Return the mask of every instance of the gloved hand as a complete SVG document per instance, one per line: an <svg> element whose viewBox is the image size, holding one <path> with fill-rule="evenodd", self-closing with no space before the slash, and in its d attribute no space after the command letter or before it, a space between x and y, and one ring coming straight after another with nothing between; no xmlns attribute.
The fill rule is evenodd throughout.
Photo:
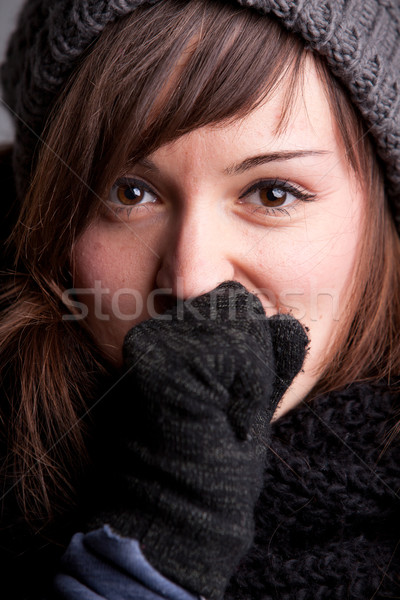
<svg viewBox="0 0 400 600"><path fill-rule="evenodd" d="M220 599L237 564L252 543L254 506L261 490L269 435L269 423L280 398L302 365L308 340L300 323L289 316L266 317L260 301L236 282L226 282L211 292L182 304L167 312L162 319L151 319L136 326L128 332L124 344L125 368L129 371L118 391L118 397L111 407L110 429L116 432L108 458L108 467L103 475L99 509L89 525L92 529L107 523L118 533L140 540L143 553L152 565L167 577L190 591L214 600Z"/></svg>

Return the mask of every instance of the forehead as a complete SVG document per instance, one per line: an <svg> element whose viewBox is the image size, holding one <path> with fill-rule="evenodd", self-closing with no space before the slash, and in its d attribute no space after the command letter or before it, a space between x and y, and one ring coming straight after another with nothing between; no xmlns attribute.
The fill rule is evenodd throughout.
<svg viewBox="0 0 400 600"><path fill-rule="evenodd" d="M312 60L307 59L301 79L294 88L284 79L262 104L254 109L245 116L217 124L203 127L193 131L164 146L155 152L153 156L161 158L164 153L170 155L186 149L187 159L199 160L199 155L212 156L226 162L229 155L238 152L248 155L261 151L298 150L320 151L336 155L338 160L344 160L344 150L331 111L324 86ZM287 105L290 109L285 113ZM288 98L287 94L295 95Z"/></svg>

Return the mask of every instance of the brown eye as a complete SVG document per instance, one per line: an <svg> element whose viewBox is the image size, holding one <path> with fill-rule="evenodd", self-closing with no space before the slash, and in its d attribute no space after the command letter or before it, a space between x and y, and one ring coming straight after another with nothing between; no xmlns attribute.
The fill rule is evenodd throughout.
<svg viewBox="0 0 400 600"><path fill-rule="evenodd" d="M266 188L260 188L259 195L260 193L260 199L263 205L269 207L279 207L285 204L288 198L287 197L291 195L287 192L281 188Z"/></svg>
<svg viewBox="0 0 400 600"><path fill-rule="evenodd" d="M145 182L133 179L119 179L113 186L110 192L109 200L117 205L129 207L131 208L140 205L145 205L158 202L158 196Z"/></svg>
<svg viewBox="0 0 400 600"><path fill-rule="evenodd" d="M250 207L255 207L254 213L258 213L258 209L262 209L265 214L271 216L289 216L289 211L294 210L300 202L308 202L316 199L316 195L301 189L285 180L270 179L272 180L262 180L255 183L245 192L239 196L240 203L248 205Z"/></svg>
<svg viewBox="0 0 400 600"><path fill-rule="evenodd" d="M134 205L142 201L145 195L145 190L135 185L119 185L117 189L117 195L118 199L122 204L130 206Z"/></svg>

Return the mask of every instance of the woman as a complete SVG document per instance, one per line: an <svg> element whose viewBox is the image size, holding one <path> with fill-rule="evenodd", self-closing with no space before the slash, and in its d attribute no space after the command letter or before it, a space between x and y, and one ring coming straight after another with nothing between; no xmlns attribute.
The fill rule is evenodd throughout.
<svg viewBox="0 0 400 600"><path fill-rule="evenodd" d="M58 595L65 598L161 597L258 598L386 598L399 594L399 555L397 403L400 245L395 225L399 184L398 38L400 11L394 3L322 2L225 2L214 0L147 2L36 2L26 4L2 70L4 100L16 116L17 136L13 152L13 173L19 205L10 221L4 280L1 359L4 400L2 408L3 471L2 558L18 599Z"/></svg>

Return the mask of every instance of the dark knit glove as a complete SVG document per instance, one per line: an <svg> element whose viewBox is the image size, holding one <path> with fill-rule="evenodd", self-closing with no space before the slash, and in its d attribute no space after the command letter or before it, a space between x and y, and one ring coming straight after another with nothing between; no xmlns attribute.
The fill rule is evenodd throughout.
<svg viewBox="0 0 400 600"><path fill-rule="evenodd" d="M139 540L144 555L161 573L190 591L214 600L220 599L237 564L252 543L254 531L253 510L261 489L268 439L269 423L280 398L302 365L308 340L301 325L293 318L286 316L267 319L259 300L236 282L228 282L209 293L177 306L158 319L147 320L130 330L124 341L125 366L129 371L111 409L113 416L109 426L117 431L101 493L102 508L90 524L91 529L107 523L118 533Z"/></svg>

